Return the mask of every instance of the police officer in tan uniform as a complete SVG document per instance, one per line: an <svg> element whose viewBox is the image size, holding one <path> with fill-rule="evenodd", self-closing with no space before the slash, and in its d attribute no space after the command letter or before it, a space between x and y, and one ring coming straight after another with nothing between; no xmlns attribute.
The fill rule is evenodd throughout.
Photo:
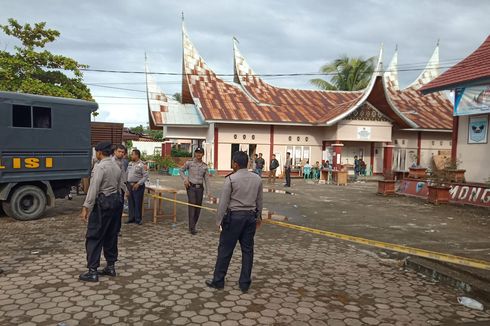
<svg viewBox="0 0 490 326"><path fill-rule="evenodd" d="M120 222L119 214L121 209L122 204L120 189L122 189L122 174L121 170L112 160L110 156L113 145L109 142L100 142L95 148L98 161L93 168L89 189L80 216L87 224L86 242L87 262L88 272L80 275L79 279L83 281L97 282L100 275L116 276L115 266L118 256L118 250L117 245ZM96 271L100 264L100 259L102 248L108 265L99 273Z"/></svg>
<svg viewBox="0 0 490 326"><path fill-rule="evenodd" d="M187 191L188 199L188 203L196 205L202 205L204 191L206 191L206 196L210 196L208 169L208 167L202 159L204 154L204 150L198 146L195 151L194 159L187 161L180 170L180 176L184 181L184 185ZM201 209L196 207L188 206L189 228L190 233L193 235L197 234L196 226L199 218ZM188 172L188 176L184 175L187 170Z"/></svg>
<svg viewBox="0 0 490 326"><path fill-rule="evenodd" d="M232 164L234 172L225 178L223 189L220 199L217 216L217 224L221 231L218 250L218 255L213 278L214 279L206 281L206 285L213 288L220 289L224 288L226 274L237 242L240 243L242 254L242 266L239 281L239 287L242 292L247 292L251 284L251 275L253 263L254 245L254 238L257 227L260 227L262 221L261 217L263 206L263 187L261 178L258 175L247 170L248 162L248 155L244 152L236 152L233 156Z"/></svg>
<svg viewBox="0 0 490 326"><path fill-rule="evenodd" d="M129 195L128 198L128 204L129 208L127 224L135 223L141 226L142 222L142 210L144 197L145 185L148 178L148 173L142 160L141 159L141 152L137 149L133 149L131 156L131 161L128 166L127 174L127 187Z"/></svg>

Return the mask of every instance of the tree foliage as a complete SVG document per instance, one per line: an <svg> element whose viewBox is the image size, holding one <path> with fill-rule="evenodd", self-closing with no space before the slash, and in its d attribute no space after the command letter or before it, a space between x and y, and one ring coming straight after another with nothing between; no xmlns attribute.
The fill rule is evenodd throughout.
<svg viewBox="0 0 490 326"><path fill-rule="evenodd" d="M13 54L6 50L0 50L0 90L63 97L92 100L92 96L89 89L83 82L83 74L81 69L89 67L63 55L54 54L44 49L46 45L56 40L60 35L59 31L47 28L45 22L20 25L17 20L10 18L7 25L0 25L4 33L19 40L22 45L14 47Z"/></svg>
<svg viewBox="0 0 490 326"><path fill-rule="evenodd" d="M327 74L334 74L329 81L319 78L309 80L314 85L323 90L332 90L355 91L363 89L367 87L375 68L375 58L373 57L366 60L360 57L356 58L350 58L346 56L342 56L341 58L337 59L332 62L321 67L320 72Z"/></svg>
<svg viewBox="0 0 490 326"><path fill-rule="evenodd" d="M131 127L130 130L131 132L136 134L149 136L151 138L158 141L163 140L163 131L159 130L151 130L148 125L146 126L140 125L135 127Z"/></svg>

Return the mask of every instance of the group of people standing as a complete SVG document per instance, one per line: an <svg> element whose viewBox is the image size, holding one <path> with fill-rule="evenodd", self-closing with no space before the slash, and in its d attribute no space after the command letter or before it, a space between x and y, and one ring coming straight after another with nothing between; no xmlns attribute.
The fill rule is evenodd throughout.
<svg viewBox="0 0 490 326"><path fill-rule="evenodd" d="M129 217L127 223L142 224L142 204L148 172L140 158L139 150L132 150L131 161L126 164L126 148L120 144L115 148L108 142L101 142L95 147L97 162L93 167L90 185L80 216L87 224L86 245L88 271L79 276L80 281L98 282L100 276L116 276L115 264L118 258L118 236L121 226L124 198L129 198ZM225 279L236 243L240 243L242 254L242 266L239 282L239 289L245 293L250 289L254 250L254 238L256 230L261 225L263 188L261 179L257 174L248 171L248 155L243 152L235 152L232 161L233 172L226 176L219 203L216 224L220 231L218 254L212 279L204 282L209 288L224 289ZM193 159L186 162L180 171L187 192L189 204L189 230L192 235L198 234L196 227L199 218L204 192L209 196L210 192L207 166L202 159L205 151L201 148L196 148ZM102 251L107 264L103 270L98 271Z"/></svg>
<svg viewBox="0 0 490 326"><path fill-rule="evenodd" d="M278 169L280 165L277 159L275 154L272 155L269 167L268 184L275 184L276 180L277 169ZM265 161L263 158L263 153L254 154L253 164L252 168L253 172L257 174L258 176L262 177L262 173L265 166ZM284 172L286 181L284 187L291 187L291 178L290 176L292 164L292 160L290 152L287 152L285 161L284 166Z"/></svg>

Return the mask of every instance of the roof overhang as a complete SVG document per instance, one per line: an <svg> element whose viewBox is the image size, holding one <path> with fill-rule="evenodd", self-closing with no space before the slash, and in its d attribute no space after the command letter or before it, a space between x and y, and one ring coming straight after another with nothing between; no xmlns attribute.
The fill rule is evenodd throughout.
<svg viewBox="0 0 490 326"><path fill-rule="evenodd" d="M473 80L464 81L464 82L451 83L443 85L441 85L437 87L429 87L425 88L425 87L421 88L420 90L424 95L435 92L447 90L452 90L458 88L463 88L483 85L490 84L490 76L486 76L486 77ZM426 86L430 86L430 82L429 84Z"/></svg>

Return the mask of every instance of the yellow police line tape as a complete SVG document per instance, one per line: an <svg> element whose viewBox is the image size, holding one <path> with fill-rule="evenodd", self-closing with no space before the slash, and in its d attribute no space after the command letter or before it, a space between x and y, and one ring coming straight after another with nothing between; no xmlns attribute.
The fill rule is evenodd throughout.
<svg viewBox="0 0 490 326"><path fill-rule="evenodd" d="M395 244L374 240L367 239L338 233L306 227L278 221L267 219L263 220L263 222L268 224L275 225L287 228L324 236L369 246L412 255L436 260L475 268L479 269L490 270L490 262L487 261L474 259L437 252L416 248ZM181 201L154 195L147 195L150 197L160 199L185 205L199 208L214 212L218 210L217 209L204 206L196 205Z"/></svg>

